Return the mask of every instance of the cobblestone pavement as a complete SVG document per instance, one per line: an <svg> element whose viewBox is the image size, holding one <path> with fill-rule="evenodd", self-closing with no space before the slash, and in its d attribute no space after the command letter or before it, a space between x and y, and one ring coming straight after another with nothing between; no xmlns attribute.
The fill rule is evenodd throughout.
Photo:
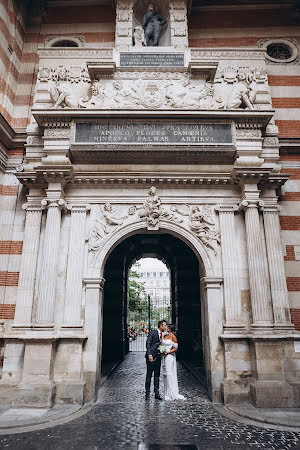
<svg viewBox="0 0 300 450"><path fill-rule="evenodd" d="M112 374L101 389L97 404L85 415L66 424L33 432L0 436L0 448L36 450L47 449L64 449L111 450L120 448L133 449L177 450L181 448L210 450L259 449L267 450L300 449L300 433L270 429L264 429L236 422L221 415L214 407L199 384L189 372L179 363L179 382L180 392L187 397L186 401L167 402L155 400L152 396L150 401L145 402L144 395L145 361L143 353L131 353L126 359Z"/></svg>

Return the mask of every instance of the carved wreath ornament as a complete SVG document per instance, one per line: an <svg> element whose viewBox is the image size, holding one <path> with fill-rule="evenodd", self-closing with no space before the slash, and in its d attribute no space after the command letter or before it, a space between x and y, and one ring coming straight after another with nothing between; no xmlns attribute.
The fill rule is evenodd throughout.
<svg viewBox="0 0 300 450"><path fill-rule="evenodd" d="M156 188L152 186L142 206L124 206L120 205L116 206L106 203L102 206L96 204L94 218L92 220L90 232L88 236L89 262L90 266L95 266L105 238L117 231L123 226L140 220L145 221L148 230L158 230L160 221L168 221L179 224L193 232L207 249L211 250L216 256L218 244L220 244L220 233L217 229L212 207L208 205L182 205L162 206L162 203L156 192Z"/></svg>

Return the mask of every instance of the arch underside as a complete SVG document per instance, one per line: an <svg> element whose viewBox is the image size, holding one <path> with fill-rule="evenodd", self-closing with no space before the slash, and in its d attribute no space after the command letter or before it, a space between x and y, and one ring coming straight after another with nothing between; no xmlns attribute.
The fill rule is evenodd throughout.
<svg viewBox="0 0 300 450"><path fill-rule="evenodd" d="M205 376L203 350L200 291L200 278L199 261L193 250L182 240L169 233L159 230L159 232L135 233L119 242L110 253L106 260L104 272L105 281L103 311L103 343L102 364L104 368L116 361L122 359L129 349L129 345L127 333L128 319L127 285L128 271L134 261L141 257L151 255L162 259L169 268L171 277L171 311L172 321L176 327L180 344L178 355L198 367L199 372L204 382Z"/></svg>

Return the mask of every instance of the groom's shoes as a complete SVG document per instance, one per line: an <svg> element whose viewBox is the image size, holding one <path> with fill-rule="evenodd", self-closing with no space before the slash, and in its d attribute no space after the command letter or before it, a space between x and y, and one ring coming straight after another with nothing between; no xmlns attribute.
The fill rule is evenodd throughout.
<svg viewBox="0 0 300 450"><path fill-rule="evenodd" d="M146 394L145 396L145 400L150 400L150 394Z"/></svg>
<svg viewBox="0 0 300 450"><path fill-rule="evenodd" d="M159 393L155 393L155 399L159 400L163 400L163 399L160 395Z"/></svg>

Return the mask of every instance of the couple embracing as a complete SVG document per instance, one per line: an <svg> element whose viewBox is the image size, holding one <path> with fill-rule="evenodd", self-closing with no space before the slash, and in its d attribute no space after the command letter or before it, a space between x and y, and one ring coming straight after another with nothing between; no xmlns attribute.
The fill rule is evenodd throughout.
<svg viewBox="0 0 300 450"><path fill-rule="evenodd" d="M145 386L146 393L145 397L146 401L150 399L150 388L152 375L154 372L154 385L155 399L162 400L185 400L185 397L179 394L177 375L176 352L178 348L177 338L171 330L171 326L167 325L166 321L160 320L158 323L158 328L149 333L146 344L146 356L147 370ZM161 397L159 391L159 383L161 364L162 364L164 384L164 398Z"/></svg>

